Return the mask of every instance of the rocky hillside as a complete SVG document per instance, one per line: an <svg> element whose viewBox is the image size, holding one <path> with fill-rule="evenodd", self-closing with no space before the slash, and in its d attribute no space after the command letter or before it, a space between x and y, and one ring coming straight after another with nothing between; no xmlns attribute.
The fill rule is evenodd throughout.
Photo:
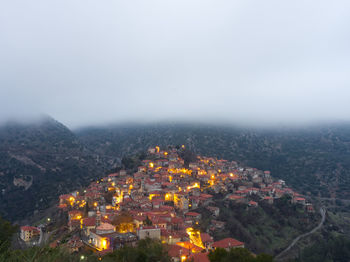
<svg viewBox="0 0 350 262"><path fill-rule="evenodd" d="M238 160L244 164L264 170L271 170L273 175L286 180L288 184L303 192L326 197L349 198L350 176L350 125L317 126L308 128L271 130L245 129L241 128L197 125L186 125L160 124L158 125L118 126L103 128L90 128L79 130L77 134L83 143L92 150L101 154L114 155L120 156L142 150L157 144L163 146L171 144L177 145L185 144L199 154L213 156L230 160Z"/></svg>
<svg viewBox="0 0 350 262"><path fill-rule="evenodd" d="M50 118L45 118L38 122L31 124L8 123L0 128L0 209L3 216L14 221L32 215L34 212L45 209L57 201L57 196L63 193L77 188L81 185L87 184L91 178L101 176L106 165L98 156L89 152L79 141L75 135L68 128L56 121Z"/></svg>

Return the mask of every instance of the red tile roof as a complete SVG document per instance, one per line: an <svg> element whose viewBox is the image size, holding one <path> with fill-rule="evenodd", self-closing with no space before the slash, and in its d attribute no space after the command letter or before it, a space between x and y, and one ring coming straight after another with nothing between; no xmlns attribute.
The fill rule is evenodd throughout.
<svg viewBox="0 0 350 262"><path fill-rule="evenodd" d="M92 227L90 226L95 226L96 224L96 218L94 217L87 217L89 218L84 218L83 221L83 226Z"/></svg>
<svg viewBox="0 0 350 262"><path fill-rule="evenodd" d="M39 232L39 229L35 227L29 226L22 226L21 229L23 231L32 231Z"/></svg>
<svg viewBox="0 0 350 262"><path fill-rule="evenodd" d="M196 212L187 212L185 215L185 216L196 217L202 215Z"/></svg>
<svg viewBox="0 0 350 262"><path fill-rule="evenodd" d="M176 245L170 245L170 247L168 253L170 257L181 257L182 255L186 255L190 254L190 250L180 246Z"/></svg>
<svg viewBox="0 0 350 262"><path fill-rule="evenodd" d="M212 246L216 248L218 247L222 248L239 247L244 245L244 243L232 238L226 238L219 241L215 242L214 242Z"/></svg>
<svg viewBox="0 0 350 262"><path fill-rule="evenodd" d="M214 242L213 239L209 234L205 233L200 233L200 236L203 243Z"/></svg>

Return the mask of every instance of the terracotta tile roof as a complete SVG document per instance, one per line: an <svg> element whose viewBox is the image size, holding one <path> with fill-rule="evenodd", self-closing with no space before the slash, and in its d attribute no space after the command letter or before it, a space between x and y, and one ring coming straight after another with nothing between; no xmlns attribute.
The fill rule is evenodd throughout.
<svg viewBox="0 0 350 262"><path fill-rule="evenodd" d="M187 212L185 215L185 216L196 217L202 215L196 212Z"/></svg>
<svg viewBox="0 0 350 262"><path fill-rule="evenodd" d="M212 237L208 234L206 233L200 233L201 239L203 243L214 242Z"/></svg>
<svg viewBox="0 0 350 262"><path fill-rule="evenodd" d="M82 222L83 226L89 227L97 225L96 224L96 218L94 217L87 217L89 218L85 218L81 221L84 221Z"/></svg>
<svg viewBox="0 0 350 262"><path fill-rule="evenodd" d="M232 238L226 238L219 241L215 242L214 242L212 246L216 248L218 247L223 248L237 247L245 245L244 244L244 243Z"/></svg>
<svg viewBox="0 0 350 262"><path fill-rule="evenodd" d="M40 232L38 228L31 226L22 226L21 229L23 231L31 231Z"/></svg>
<svg viewBox="0 0 350 262"><path fill-rule="evenodd" d="M190 254L190 250L180 246L176 245L170 245L170 247L168 253L170 257L181 257L182 255L186 255Z"/></svg>

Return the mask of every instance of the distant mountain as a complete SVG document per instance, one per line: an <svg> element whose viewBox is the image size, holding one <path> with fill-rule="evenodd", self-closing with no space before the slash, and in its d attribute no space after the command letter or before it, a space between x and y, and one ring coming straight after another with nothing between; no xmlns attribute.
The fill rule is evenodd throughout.
<svg viewBox="0 0 350 262"><path fill-rule="evenodd" d="M286 180L288 184L305 193L327 197L350 198L350 139L350 124L322 126L316 126L307 128L281 129L254 129L203 125L155 124L153 125L136 125L93 128L88 128L77 131L76 134L89 149L103 155L121 156L134 153L155 145L165 146L170 144L177 145L185 144L198 154L238 161L249 166L272 171L273 176Z"/></svg>
<svg viewBox="0 0 350 262"><path fill-rule="evenodd" d="M48 117L40 121L30 124L9 123L0 127L0 209L3 216L14 221L32 215L34 211L45 209L57 201L57 195L68 192L88 183L90 179L102 175L105 167L104 162L96 155L87 150L70 130L60 123Z"/></svg>

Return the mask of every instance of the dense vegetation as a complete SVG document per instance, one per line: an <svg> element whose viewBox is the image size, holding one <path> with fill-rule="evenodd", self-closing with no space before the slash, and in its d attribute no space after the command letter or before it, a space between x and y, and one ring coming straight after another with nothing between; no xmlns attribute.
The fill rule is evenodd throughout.
<svg viewBox="0 0 350 262"><path fill-rule="evenodd" d="M102 174L105 166L97 156L90 154L71 131L61 124L48 118L40 122L32 124L9 124L0 128L0 209L3 216L13 221L33 215L33 212L43 210L56 203L59 194L66 193L87 184L90 179Z"/></svg>
<svg viewBox="0 0 350 262"><path fill-rule="evenodd" d="M273 260L272 256L265 254L260 254L255 257L254 257L250 251L244 248L237 248L231 249L227 252L226 250L221 248L218 248L214 250L216 251L211 251L208 256L210 261L211 262L272 262Z"/></svg>
<svg viewBox="0 0 350 262"><path fill-rule="evenodd" d="M0 253L6 252L9 248L11 244L11 239L13 234L17 231L17 227L14 226L9 222L0 217Z"/></svg>
<svg viewBox="0 0 350 262"><path fill-rule="evenodd" d="M315 240L313 244L303 250L296 261L297 262L301 262L305 261L310 262L317 262L321 261L328 262L346 262L350 261L350 239L342 235L333 235L328 233L324 233L328 236L319 237Z"/></svg>
<svg viewBox="0 0 350 262"><path fill-rule="evenodd" d="M70 254L63 248L35 247L24 250L8 250L0 252L0 262L84 262L82 261L91 262L96 262L100 261L100 256L91 252L92 251L79 254L74 253ZM168 256L166 247L156 240L147 239L139 241L136 247L131 247L127 246L117 250L104 256L102 260L106 262L152 262L156 261L161 262L171 262L170 257Z"/></svg>
<svg viewBox="0 0 350 262"><path fill-rule="evenodd" d="M300 205L290 203L289 197L284 197L276 200L273 205L259 201L260 206L255 208L248 208L246 204L242 204L230 202L216 201L215 205L220 207L220 214L217 220L226 222L224 230L216 230L212 233L215 239L221 239L225 237L234 237L244 242L247 248L257 253L264 252L272 254L277 254L291 242L293 238L315 227L320 220L320 216L317 212L311 214L306 212L304 207ZM204 231L209 227L210 222L213 218L207 210L204 209L199 211L203 216L201 223L201 230Z"/></svg>

